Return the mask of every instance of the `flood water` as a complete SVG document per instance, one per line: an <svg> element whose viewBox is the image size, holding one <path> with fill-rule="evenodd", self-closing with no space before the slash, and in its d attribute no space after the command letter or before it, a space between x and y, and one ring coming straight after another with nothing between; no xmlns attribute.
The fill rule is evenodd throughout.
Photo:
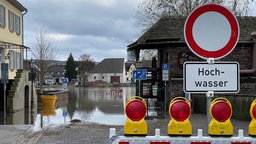
<svg viewBox="0 0 256 144"><path fill-rule="evenodd" d="M66 103L64 102L62 106L58 107L57 108L55 104L55 109L56 113L51 115L43 116L41 112L41 114L37 114L34 128L35 130L40 129L49 125L59 125L63 124L68 123L72 120L77 119L75 120L80 120L83 122L90 122L103 124L110 125L123 125L126 119L124 112L124 106L127 98L135 94L134 87L119 87L97 88L92 88L76 87L69 90L69 95L68 99Z"/></svg>
<svg viewBox="0 0 256 144"><path fill-rule="evenodd" d="M58 126L59 125L70 123L70 121L75 119L84 122L90 122L109 125L123 125L126 119L124 108L127 98L135 95L135 87L119 87L97 88L93 88L75 87L69 90L69 96L60 103L56 104L50 109L46 109L42 108L42 104L39 104L34 113L31 113L26 110L22 110L11 114L7 114L7 118L5 124L9 125L30 124L34 126L35 131L39 130L50 125ZM147 114L152 116L157 115L156 110L148 108ZM3 112L0 112L1 117L0 124L4 124L2 114L3 116ZM147 103L148 106L152 105L153 101L148 100Z"/></svg>

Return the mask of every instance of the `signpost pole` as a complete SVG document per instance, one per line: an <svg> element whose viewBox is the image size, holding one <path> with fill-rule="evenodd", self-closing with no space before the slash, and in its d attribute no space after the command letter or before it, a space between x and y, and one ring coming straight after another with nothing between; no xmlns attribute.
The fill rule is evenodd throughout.
<svg viewBox="0 0 256 144"><path fill-rule="evenodd" d="M207 114L207 118L208 124L209 124L211 120L210 111L210 107L212 100L212 99L214 96L214 92L212 91L208 91L206 94L207 102L206 106Z"/></svg>
<svg viewBox="0 0 256 144"><path fill-rule="evenodd" d="M1 81L4 85L4 126L6 123L6 106L7 108L6 103L6 83L8 83L8 64L4 63L1 63L1 77L2 81Z"/></svg>
<svg viewBox="0 0 256 144"><path fill-rule="evenodd" d="M210 111L210 107L212 100L212 99L214 96L214 92L212 91L208 91L206 94L207 104L206 105L207 109L206 107L207 113L207 118L208 124L209 124L211 120ZM214 58L208 58L207 61L209 65L212 64L214 64Z"/></svg>
<svg viewBox="0 0 256 144"><path fill-rule="evenodd" d="M4 82L4 125L6 125L6 82Z"/></svg>
<svg viewBox="0 0 256 144"><path fill-rule="evenodd" d="M164 103L165 116L166 118L166 114L167 106L166 108L167 102L167 85L165 80L165 90Z"/></svg>
<svg viewBox="0 0 256 144"><path fill-rule="evenodd" d="M164 84L164 92L165 90L164 97L164 104L165 116L166 118L167 104L167 82L169 79L169 64L167 63L163 63L162 66L162 81L166 82Z"/></svg>
<svg viewBox="0 0 256 144"><path fill-rule="evenodd" d="M139 81L138 90L138 95L141 96L141 80L139 78L138 83Z"/></svg>

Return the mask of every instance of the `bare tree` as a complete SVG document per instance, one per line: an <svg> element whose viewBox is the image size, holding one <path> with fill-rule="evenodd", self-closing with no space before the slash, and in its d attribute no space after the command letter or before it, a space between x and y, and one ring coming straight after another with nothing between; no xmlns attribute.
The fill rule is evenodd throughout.
<svg viewBox="0 0 256 144"><path fill-rule="evenodd" d="M43 29L42 28L36 36L35 39L35 45L31 50L33 56L36 60L36 65L37 63L40 70L39 77L40 89L42 93L42 89L44 76L47 72L47 68L48 66L47 61L49 60L53 60L55 55L55 50L52 46L53 44L53 40L49 37L48 37Z"/></svg>
<svg viewBox="0 0 256 144"><path fill-rule="evenodd" d="M80 55L80 56L79 60L82 61L93 61L91 62L95 61L92 59L90 54L84 54Z"/></svg>
<svg viewBox="0 0 256 144"><path fill-rule="evenodd" d="M95 63L93 59L92 60L91 55L87 54L82 54L81 56L80 54L79 62L79 66L78 70L79 76L80 76L82 80L81 81L83 86L86 86L86 84L88 80L88 72L94 67Z"/></svg>
<svg viewBox="0 0 256 144"><path fill-rule="evenodd" d="M256 0L144 0L143 2L139 4L137 14L137 25L142 27L143 31L144 32L150 28L154 23L162 17L165 16L187 16L195 9L199 6L204 4L211 3L220 4L226 7L231 11L232 11L234 15L239 16L246 16L248 15L250 11L250 7L249 6L253 4ZM156 53L151 50L145 50L141 52L144 59L152 58L152 53Z"/></svg>
<svg viewBox="0 0 256 144"><path fill-rule="evenodd" d="M199 6L204 4L211 3L220 4L226 7L231 11L237 16L245 16L249 14L250 8L249 6L256 2L254 1L256 0L144 0L143 2L139 4L137 14L137 23L138 25L143 27L145 30L152 26L158 19L165 15L170 16L186 16L190 14L193 10Z"/></svg>

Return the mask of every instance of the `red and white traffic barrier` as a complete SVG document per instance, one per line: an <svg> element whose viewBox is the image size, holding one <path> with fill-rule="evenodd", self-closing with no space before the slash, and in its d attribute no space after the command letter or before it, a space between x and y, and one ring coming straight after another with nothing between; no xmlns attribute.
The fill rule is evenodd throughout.
<svg viewBox="0 0 256 144"><path fill-rule="evenodd" d="M115 128L111 128L110 130L108 143L115 144L256 144L256 138L250 137L245 137L243 133L243 130L238 130L238 136L234 137L217 137L203 136L203 130L198 128L198 132L197 136L183 137L178 137L180 136L175 137L165 136L160 136L160 129L155 129L155 135L153 136L147 136L143 137L135 136L128 136L130 137L124 136L120 136L116 135L116 130Z"/></svg>

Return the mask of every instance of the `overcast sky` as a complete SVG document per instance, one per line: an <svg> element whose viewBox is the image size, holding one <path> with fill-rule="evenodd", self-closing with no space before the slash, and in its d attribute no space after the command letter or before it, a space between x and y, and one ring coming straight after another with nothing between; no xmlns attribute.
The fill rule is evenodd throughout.
<svg viewBox="0 0 256 144"><path fill-rule="evenodd" d="M24 33L25 45L31 48L35 47L35 38L42 28L54 42L52 46L57 52L56 60L66 60L71 52L75 60L77 60L81 54L90 54L93 59L98 62L106 58L126 58L127 54L126 50L128 44L135 41L139 36L140 30L136 26L136 15L138 4L143 0L18 0L22 5L28 9L28 11L24 16ZM28 58L32 58L31 53Z"/></svg>

